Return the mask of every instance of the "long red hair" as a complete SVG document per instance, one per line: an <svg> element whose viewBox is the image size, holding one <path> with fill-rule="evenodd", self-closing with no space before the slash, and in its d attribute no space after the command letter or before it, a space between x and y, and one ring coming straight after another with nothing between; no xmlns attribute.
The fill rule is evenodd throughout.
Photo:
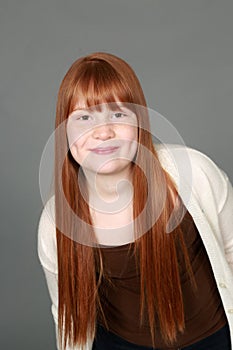
<svg viewBox="0 0 233 350"><path fill-rule="evenodd" d="M93 234L92 222L88 204L84 199L82 193L86 191L84 174L78 186L77 177L79 166L72 157L68 146L66 128L59 128L62 124L66 125L68 117L81 96L85 98L86 106L90 106L119 101L146 107L146 101L138 79L130 66L123 60L111 54L98 52L81 58L74 62L66 74L61 84L58 94L55 128L59 130L55 135L55 205L58 269L58 324L60 344L72 346L76 345L83 346L89 337L93 338L95 333L97 310L101 310L101 302L98 295L98 288L101 281L101 276L97 279L97 265L101 268L101 253L89 245L80 243L71 238L75 229L71 218L65 209L65 200L76 215L90 226L80 224L78 228L81 235ZM183 332L185 327L183 303L177 256L177 245L182 252L190 277L193 278L187 250L184 241L180 224L170 234L166 234L166 225L176 203L175 199L179 199L178 203L182 206L176 187L170 176L161 166L155 149L150 131L149 116L146 112L138 116L138 149L132 169L134 194L133 199L133 214L136 219L143 210L145 203L149 203L148 208L136 223L135 230L140 237L135 240L135 253L138 253L140 263L141 295L141 321L147 306L152 341L154 345L156 318L164 340L168 344L172 344L176 339L178 332ZM140 236L141 232L151 219L151 213L156 209L160 199L163 204L163 208L157 220L146 233ZM146 147L153 155L155 162L145 156L140 145ZM161 196L160 184L165 180L166 194L165 200ZM143 169L150 171L148 177L137 164L142 164ZM149 193L148 188L154 192ZM80 184L83 188L81 193Z"/></svg>

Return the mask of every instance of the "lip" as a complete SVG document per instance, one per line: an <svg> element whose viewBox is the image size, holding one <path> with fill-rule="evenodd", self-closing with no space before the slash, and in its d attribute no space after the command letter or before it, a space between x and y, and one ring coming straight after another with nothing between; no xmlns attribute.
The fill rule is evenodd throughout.
<svg viewBox="0 0 233 350"><path fill-rule="evenodd" d="M112 153L119 149L119 147L118 146L114 147L98 147L90 150L94 153L103 155Z"/></svg>

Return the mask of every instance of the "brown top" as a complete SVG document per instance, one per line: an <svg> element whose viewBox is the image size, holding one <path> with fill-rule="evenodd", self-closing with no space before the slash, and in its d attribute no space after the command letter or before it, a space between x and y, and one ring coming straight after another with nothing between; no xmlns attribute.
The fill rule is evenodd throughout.
<svg viewBox="0 0 233 350"><path fill-rule="evenodd" d="M136 267L135 257L133 253L133 247L130 251L130 244L125 245L112 248L102 248L104 269L111 280L103 279L100 288L101 303L108 326L110 331L130 342L144 346L152 347L152 343L148 319L144 323L140 328L140 275ZM179 333L177 341L174 345L174 348L184 347L196 342L210 335L225 325L227 321L208 257L197 228L191 215L187 211L182 221L181 225L185 233L184 237L188 250L192 267L196 280L198 291L194 293L189 279L187 273L184 268L181 268L181 281L183 296L185 315L185 331L183 334ZM163 340L157 328L155 346L162 349L168 349ZM98 323L105 326L101 313L98 313Z"/></svg>

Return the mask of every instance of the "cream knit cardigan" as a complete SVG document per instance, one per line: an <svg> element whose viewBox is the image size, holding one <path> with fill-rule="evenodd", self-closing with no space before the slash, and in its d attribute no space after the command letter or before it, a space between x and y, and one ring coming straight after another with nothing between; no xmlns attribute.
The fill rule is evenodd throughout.
<svg viewBox="0 0 233 350"><path fill-rule="evenodd" d="M223 304L228 321L231 333L231 342L233 345L233 188L225 172L221 169L206 155L195 149L181 145L169 144L155 144L159 159L164 169L169 172L176 184L182 199L187 209L193 218L204 244L211 264L215 279ZM52 196L43 209L40 219L38 229L38 254L40 262L44 271L52 304L51 309L55 324L56 338L58 340L57 332L58 306L58 292L56 238L56 234L54 220L54 196ZM93 339L89 339L89 341L86 345L85 350L91 350ZM70 348L66 346L66 350L81 350L81 347ZM57 340L57 348L61 350L58 345Z"/></svg>

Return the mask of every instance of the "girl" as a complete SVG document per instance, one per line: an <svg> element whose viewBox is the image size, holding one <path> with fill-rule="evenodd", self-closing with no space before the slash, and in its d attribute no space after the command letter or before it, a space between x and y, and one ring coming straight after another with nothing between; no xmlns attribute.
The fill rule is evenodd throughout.
<svg viewBox="0 0 233 350"><path fill-rule="evenodd" d="M204 154L194 149L181 145L153 143L149 121L149 115L143 91L133 70L125 61L111 54L98 52L78 59L69 69L63 80L58 94L55 131L55 193L45 205L40 219L38 233L38 253L46 278L52 302L52 313L55 320L58 349L91 349L96 350L113 349L206 349L231 349L231 338L233 330L233 190L226 173Z"/></svg>

